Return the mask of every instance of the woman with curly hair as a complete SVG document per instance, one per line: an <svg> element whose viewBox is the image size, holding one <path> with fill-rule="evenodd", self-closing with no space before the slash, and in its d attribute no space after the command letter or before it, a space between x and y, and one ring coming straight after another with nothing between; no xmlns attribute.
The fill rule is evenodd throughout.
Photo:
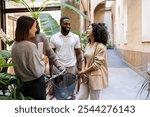
<svg viewBox="0 0 150 117"><path fill-rule="evenodd" d="M90 95L90 100L99 100L100 98L100 91L108 86L108 71L106 55L106 46L108 39L108 32L106 27L104 23L93 23L88 27L87 32L87 37L89 38L89 42L86 47L85 49L84 56L84 63L82 67L82 71L81 71L77 74L82 78L82 82L80 87L79 94L77 98L79 100L87 100L89 97Z"/></svg>

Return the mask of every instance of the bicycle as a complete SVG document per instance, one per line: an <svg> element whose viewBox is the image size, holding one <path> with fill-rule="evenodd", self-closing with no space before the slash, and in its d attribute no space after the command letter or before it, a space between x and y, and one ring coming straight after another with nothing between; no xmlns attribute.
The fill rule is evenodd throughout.
<svg viewBox="0 0 150 117"><path fill-rule="evenodd" d="M52 98L51 96L50 100L54 98L54 97L58 100L68 100L70 96L73 96L76 84L77 78L78 80L77 76L68 72L65 71L67 70L63 70L63 71L55 75L50 76L46 76L45 80L47 85L51 85L50 90L52 90ZM47 94L48 96L48 93Z"/></svg>

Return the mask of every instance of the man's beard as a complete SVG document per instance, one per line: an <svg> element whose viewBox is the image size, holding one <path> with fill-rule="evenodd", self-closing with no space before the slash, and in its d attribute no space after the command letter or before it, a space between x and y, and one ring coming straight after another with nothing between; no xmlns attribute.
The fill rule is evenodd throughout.
<svg viewBox="0 0 150 117"><path fill-rule="evenodd" d="M62 31L67 34L70 32L70 28L67 29L67 28L62 27Z"/></svg>

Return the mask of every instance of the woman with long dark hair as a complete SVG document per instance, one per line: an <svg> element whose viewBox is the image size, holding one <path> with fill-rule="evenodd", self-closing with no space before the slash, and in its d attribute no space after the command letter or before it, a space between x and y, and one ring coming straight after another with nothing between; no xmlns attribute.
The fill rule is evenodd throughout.
<svg viewBox="0 0 150 117"><path fill-rule="evenodd" d="M45 100L46 98L46 88L44 76L45 67L45 63L49 62L48 61L47 55L42 57L38 51L38 50L35 44L31 42L30 43L30 39L34 39L37 30L36 27L36 22L33 18L26 16L22 16L17 19L17 23L15 35L15 41L12 47L11 53L12 55L12 60L16 65L14 68L16 76L21 79L23 83L21 89L22 89L21 92L22 92L24 96L33 98L39 100Z"/></svg>

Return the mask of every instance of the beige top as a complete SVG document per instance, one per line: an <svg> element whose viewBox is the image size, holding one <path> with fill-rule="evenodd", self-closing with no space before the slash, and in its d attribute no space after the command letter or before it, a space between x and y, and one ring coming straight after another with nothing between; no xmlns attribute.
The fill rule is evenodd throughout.
<svg viewBox="0 0 150 117"><path fill-rule="evenodd" d="M88 73L87 74L88 78L89 76L89 84L90 88L95 89L93 90L98 90L104 88L108 86L108 71L106 55L106 46L101 43L99 43L95 42L95 44L91 46L92 45L88 44L87 45L85 49L84 55L85 59L85 66L84 64L83 68L86 69L90 67L92 67L94 71L92 71ZM95 52L95 57L94 55ZM96 48L96 52L95 50Z"/></svg>

